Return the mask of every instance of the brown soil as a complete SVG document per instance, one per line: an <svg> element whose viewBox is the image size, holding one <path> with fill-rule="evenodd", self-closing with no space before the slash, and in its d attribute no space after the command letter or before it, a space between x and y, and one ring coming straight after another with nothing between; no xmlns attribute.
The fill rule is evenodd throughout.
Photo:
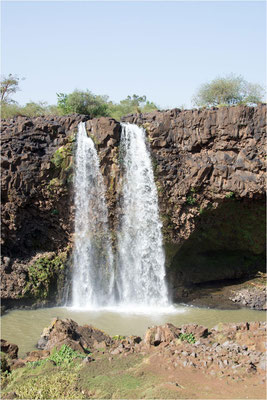
<svg viewBox="0 0 267 400"><path fill-rule="evenodd" d="M266 392L265 377L253 374L244 378L236 378L228 376L221 370L221 377L213 377L206 374L199 370L176 368L172 364L168 364L166 358L155 353L147 360L147 364L143 369L144 373L151 373L157 376L161 382L156 388L156 393L160 388L165 389L169 392L169 398L186 399L266 399Z"/></svg>

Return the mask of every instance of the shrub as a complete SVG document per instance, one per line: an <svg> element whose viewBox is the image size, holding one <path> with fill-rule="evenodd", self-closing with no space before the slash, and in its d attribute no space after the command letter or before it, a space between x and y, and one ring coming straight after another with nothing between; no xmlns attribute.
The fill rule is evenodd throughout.
<svg viewBox="0 0 267 400"><path fill-rule="evenodd" d="M45 257L40 258L33 264L29 266L28 271L28 278L29 280L23 292L23 296L29 297L33 297L41 299L46 299L48 296L52 281L55 280L59 273L65 269L66 253L63 253L59 255L52 259Z"/></svg>
<svg viewBox="0 0 267 400"><path fill-rule="evenodd" d="M192 205L196 203L196 199L192 196L188 196L186 200L187 204L188 204Z"/></svg>
<svg viewBox="0 0 267 400"><path fill-rule="evenodd" d="M48 358L49 360L54 361L57 366L64 364L71 364L75 358L78 358L83 359L87 356L74 350L68 346L64 344L59 350L54 349L51 354Z"/></svg>
<svg viewBox="0 0 267 400"><path fill-rule="evenodd" d="M192 343L191 344L196 342L195 337L192 333L181 333L178 338L182 341L187 341L188 343Z"/></svg>

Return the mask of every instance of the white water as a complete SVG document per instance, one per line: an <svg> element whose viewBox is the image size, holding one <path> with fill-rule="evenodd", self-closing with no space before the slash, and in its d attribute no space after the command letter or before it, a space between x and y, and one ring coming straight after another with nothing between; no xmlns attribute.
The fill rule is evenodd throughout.
<svg viewBox="0 0 267 400"><path fill-rule="evenodd" d="M105 188L99 166L99 161L93 141L87 135L84 123L80 123L78 127L76 158L75 191L75 241L73 275L72 306L76 308L85 308L89 309L101 306L110 305L113 303L113 286L114 282L113 259L108 227L108 215L105 200Z"/></svg>
<svg viewBox="0 0 267 400"><path fill-rule="evenodd" d="M121 228L118 234L118 272L117 286L120 299L120 305L139 308L146 307L151 307L155 309L163 308L169 305L165 280L165 257L163 246L161 229L162 225L159 218L157 189L154 181L153 170L150 155L147 149L144 130L135 125L129 124L122 124L122 129L120 149L120 155L123 162L123 192L122 207L123 213L121 223Z"/></svg>

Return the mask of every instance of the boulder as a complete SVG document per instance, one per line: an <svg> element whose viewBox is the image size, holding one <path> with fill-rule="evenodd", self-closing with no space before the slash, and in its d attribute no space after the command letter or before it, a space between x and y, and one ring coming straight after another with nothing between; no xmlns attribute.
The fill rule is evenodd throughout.
<svg viewBox="0 0 267 400"><path fill-rule="evenodd" d="M169 323L166 324L161 326L155 326L153 327L148 329L145 334L144 340L145 344L150 345L156 346L163 342L169 343L178 337L181 331L180 328L175 327L173 324Z"/></svg>
<svg viewBox="0 0 267 400"><path fill-rule="evenodd" d="M10 343L3 339L1 339L1 352L2 352L7 354L9 358L14 359L16 359L18 355L18 347L16 344Z"/></svg>
<svg viewBox="0 0 267 400"><path fill-rule="evenodd" d="M49 327L44 329L40 339L37 344L37 348L44 350L51 350L54 348L60 349L62 345L66 345L70 347L74 350L81 352L88 353L89 349L93 349L96 343L105 342L106 346L110 345L112 341L111 337L107 335L102 331L97 329L92 326L88 325L80 326L74 321L70 319L62 319L54 318Z"/></svg>

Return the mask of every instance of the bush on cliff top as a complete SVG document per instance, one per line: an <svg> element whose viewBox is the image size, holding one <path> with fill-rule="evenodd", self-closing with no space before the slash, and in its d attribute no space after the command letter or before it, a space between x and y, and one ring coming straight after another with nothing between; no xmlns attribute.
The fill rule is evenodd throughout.
<svg viewBox="0 0 267 400"><path fill-rule="evenodd" d="M248 105L253 105L262 102L264 94L264 88L260 85L247 82L243 77L232 74L225 77L218 77L210 82L202 85L194 97L192 102L197 106L201 107L210 106L229 106L241 104Z"/></svg>

